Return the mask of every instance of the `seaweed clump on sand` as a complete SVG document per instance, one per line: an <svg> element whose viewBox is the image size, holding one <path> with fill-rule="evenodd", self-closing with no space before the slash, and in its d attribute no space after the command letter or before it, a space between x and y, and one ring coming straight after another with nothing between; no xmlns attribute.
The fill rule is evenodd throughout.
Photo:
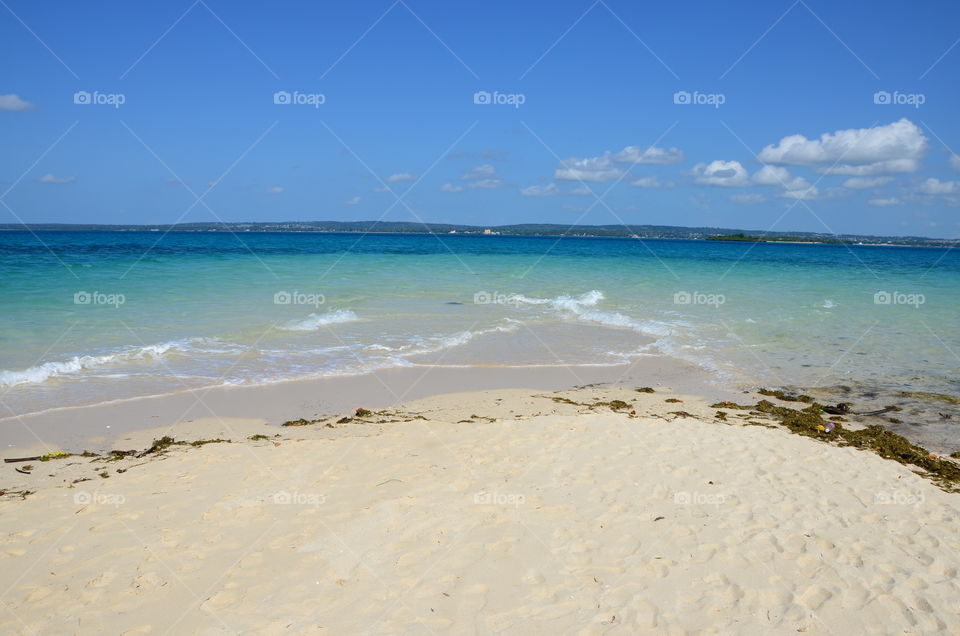
<svg viewBox="0 0 960 636"><path fill-rule="evenodd" d="M885 428L881 425L872 425L860 430L851 430L843 427L842 423L829 422L821 417L822 406L815 403L801 410L778 406L762 399L756 406L756 410L779 419L791 432L825 441L835 441L842 446L850 446L871 450L883 458L918 467L923 470L920 474L934 481L943 489L949 492L960 492L960 467L954 462L937 457L928 450Z"/></svg>
<svg viewBox="0 0 960 636"><path fill-rule="evenodd" d="M639 387L641 388L636 388L635 391L639 393L655 393L654 389L650 387Z"/></svg>
<svg viewBox="0 0 960 636"><path fill-rule="evenodd" d="M799 402L811 404L815 401L813 397L803 394L799 395L793 395L780 390L772 390L761 388L758 393L765 396L772 397L785 401L794 402Z"/></svg>
<svg viewBox="0 0 960 636"><path fill-rule="evenodd" d="M137 455L137 457L141 457L150 454L158 453L167 450L172 446L187 446L198 447L213 443L230 443L231 440L218 439L198 440L191 442L179 441L170 436L164 436L153 441L151 446Z"/></svg>

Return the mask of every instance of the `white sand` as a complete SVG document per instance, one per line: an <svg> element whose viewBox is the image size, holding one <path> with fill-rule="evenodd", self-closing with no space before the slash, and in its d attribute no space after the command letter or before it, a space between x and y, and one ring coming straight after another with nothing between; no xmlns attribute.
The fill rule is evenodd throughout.
<svg viewBox="0 0 960 636"><path fill-rule="evenodd" d="M193 439L219 435L241 440L257 431L282 435L276 440L175 448L160 458L124 459L113 464L73 458L33 464L32 476L5 466L1 486L37 490L25 499L0 499L0 588L2 633L831 634L960 633L960 495L943 492L907 467L849 448L839 448L767 427L726 424L713 419L714 410L694 397L680 396L682 404L665 404L666 394L603 388L532 398L532 391L501 391L435 397L404 405L403 413L420 413L429 419L325 428L323 425L269 430L255 420L193 422ZM638 417L556 403L549 396L564 395L579 402L616 398L634 401ZM117 447L143 447L148 434ZM664 415L679 408L699 417Z"/></svg>

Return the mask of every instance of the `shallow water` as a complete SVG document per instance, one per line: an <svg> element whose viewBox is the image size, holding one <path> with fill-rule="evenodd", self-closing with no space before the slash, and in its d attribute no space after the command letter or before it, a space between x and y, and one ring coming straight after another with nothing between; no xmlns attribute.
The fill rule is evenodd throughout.
<svg viewBox="0 0 960 636"><path fill-rule="evenodd" d="M609 364L665 353L695 361L713 371L721 383L822 388L854 385L864 401L881 400L903 390L960 395L960 253L944 249L540 237L324 234L92 232L0 232L0 396L6 415L219 384L250 384L363 372L382 367L422 364L476 365ZM940 424L937 435L951 437L950 422L924 406L903 426Z"/></svg>

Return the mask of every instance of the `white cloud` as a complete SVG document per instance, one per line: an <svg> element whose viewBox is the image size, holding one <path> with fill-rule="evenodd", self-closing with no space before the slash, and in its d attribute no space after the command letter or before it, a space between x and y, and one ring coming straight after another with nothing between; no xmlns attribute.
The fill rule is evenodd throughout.
<svg viewBox="0 0 960 636"><path fill-rule="evenodd" d="M919 185L918 190L921 194L936 195L956 194L960 191L960 182L956 181L948 181L942 182L938 179L934 178L929 178Z"/></svg>
<svg viewBox="0 0 960 636"><path fill-rule="evenodd" d="M820 192L816 186L808 185L803 188L787 189L780 193L779 197L797 200L811 200L819 198Z"/></svg>
<svg viewBox="0 0 960 636"><path fill-rule="evenodd" d="M645 176L637 179L631 182L632 186L640 188L669 189L674 187L676 183L670 182L661 182L656 176Z"/></svg>
<svg viewBox="0 0 960 636"><path fill-rule="evenodd" d="M752 183L759 185L763 185L782 186L786 191L779 196L785 196L789 198L814 198L819 192L805 178L797 176L792 176L787 169L779 166L765 165L752 176ZM807 193L801 196L788 195L787 192L800 192L801 190Z"/></svg>
<svg viewBox="0 0 960 636"><path fill-rule="evenodd" d="M852 177L843 182L843 186L849 189L860 190L883 186L893 180L893 177Z"/></svg>
<svg viewBox="0 0 960 636"><path fill-rule="evenodd" d="M533 196L538 197L555 196L561 193L554 182L544 186L535 185L524 188L520 190L520 194L524 196Z"/></svg>
<svg viewBox="0 0 960 636"><path fill-rule="evenodd" d="M582 185L568 191L567 193L572 195L583 196L587 196L594 195L594 192L590 188L585 185Z"/></svg>
<svg viewBox="0 0 960 636"><path fill-rule="evenodd" d="M397 173L389 176L386 180L387 183L394 183L406 181L411 181L415 179L414 175L407 173Z"/></svg>
<svg viewBox="0 0 960 636"><path fill-rule="evenodd" d="M614 153L607 151L601 156L591 157L572 157L562 161L555 170L554 178L560 180L591 182L601 182L610 181L621 178L626 172L617 163L642 164L666 164L679 162L684 160L684 155L679 149L651 147L644 149L637 146L627 146L621 151Z"/></svg>
<svg viewBox="0 0 960 636"><path fill-rule="evenodd" d="M612 155L612 159L617 162L637 164L667 164L680 162L685 159L683 152L677 148L660 148L651 146L645 149L635 146L627 146L621 151Z"/></svg>
<svg viewBox="0 0 960 636"><path fill-rule="evenodd" d="M388 187L384 186L373 187L372 191L376 193L384 193L389 192L392 190Z"/></svg>
<svg viewBox="0 0 960 636"><path fill-rule="evenodd" d="M601 182L613 180L621 177L624 171L616 165L608 153L601 157L583 158L570 158L562 161L555 170L554 178L560 180L591 182Z"/></svg>
<svg viewBox="0 0 960 636"><path fill-rule="evenodd" d="M72 176L61 178L55 177L51 172L37 179L37 183L46 184L67 184L76 181L76 177Z"/></svg>
<svg viewBox="0 0 960 636"><path fill-rule="evenodd" d="M470 181L468 188L492 189L500 187L502 183L501 179L497 176L495 167L490 164L484 164L473 168L463 175L462 180Z"/></svg>
<svg viewBox="0 0 960 636"><path fill-rule="evenodd" d="M700 163L694 166L692 173L698 183L715 186L728 187L744 186L748 184L747 172L739 162L734 160L730 161L715 160L708 164Z"/></svg>
<svg viewBox="0 0 960 636"><path fill-rule="evenodd" d="M280 186L274 186L266 190L266 194L271 195L276 195L280 194L284 192L285 188Z"/></svg>
<svg viewBox="0 0 960 636"><path fill-rule="evenodd" d="M34 104L31 103L22 99L17 94L0 94L0 110L17 112L22 111L34 109Z"/></svg>
<svg viewBox="0 0 960 636"><path fill-rule="evenodd" d="M869 205L877 207L887 207L899 205L901 202L898 198L894 197L889 198L874 198L869 200L868 203Z"/></svg>
<svg viewBox="0 0 960 636"><path fill-rule="evenodd" d="M952 154L949 159L949 163L952 168L957 171L960 171L960 155Z"/></svg>
<svg viewBox="0 0 960 636"><path fill-rule="evenodd" d="M757 204L766 201L766 197L760 194L754 193L739 193L733 195L730 197L731 201L738 203L751 205L752 204Z"/></svg>
<svg viewBox="0 0 960 636"><path fill-rule="evenodd" d="M886 173L913 172L919 169L919 161L928 150L928 141L919 128L909 120L904 118L890 124L868 128L839 130L832 133L825 133L813 140L798 134L782 138L778 144L765 147L758 156L759 160L765 163L813 167L822 173L856 176L866 176Z"/></svg>
<svg viewBox="0 0 960 636"><path fill-rule="evenodd" d="M444 192L455 193L459 193L464 191L464 187L451 183L446 183L440 187L440 190Z"/></svg>
<svg viewBox="0 0 960 636"><path fill-rule="evenodd" d="M354 197L346 201L344 201L344 205L348 205L351 206L359 204L362 200L360 196L354 196Z"/></svg>
<svg viewBox="0 0 960 636"><path fill-rule="evenodd" d="M883 161L871 164L861 165L840 164L835 166L825 166L818 169L820 173L830 175L855 176L866 176L896 173L909 173L919 170L920 164L919 160L913 159L894 159L896 160Z"/></svg>

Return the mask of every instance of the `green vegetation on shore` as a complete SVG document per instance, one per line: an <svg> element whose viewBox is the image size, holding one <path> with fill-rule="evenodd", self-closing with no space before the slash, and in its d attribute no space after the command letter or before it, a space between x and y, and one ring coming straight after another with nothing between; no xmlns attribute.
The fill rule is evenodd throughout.
<svg viewBox="0 0 960 636"><path fill-rule="evenodd" d="M717 241L765 242L809 243L826 244L851 244L853 241L828 238L820 238L805 236L750 236L741 232L734 234L708 236L706 240Z"/></svg>

